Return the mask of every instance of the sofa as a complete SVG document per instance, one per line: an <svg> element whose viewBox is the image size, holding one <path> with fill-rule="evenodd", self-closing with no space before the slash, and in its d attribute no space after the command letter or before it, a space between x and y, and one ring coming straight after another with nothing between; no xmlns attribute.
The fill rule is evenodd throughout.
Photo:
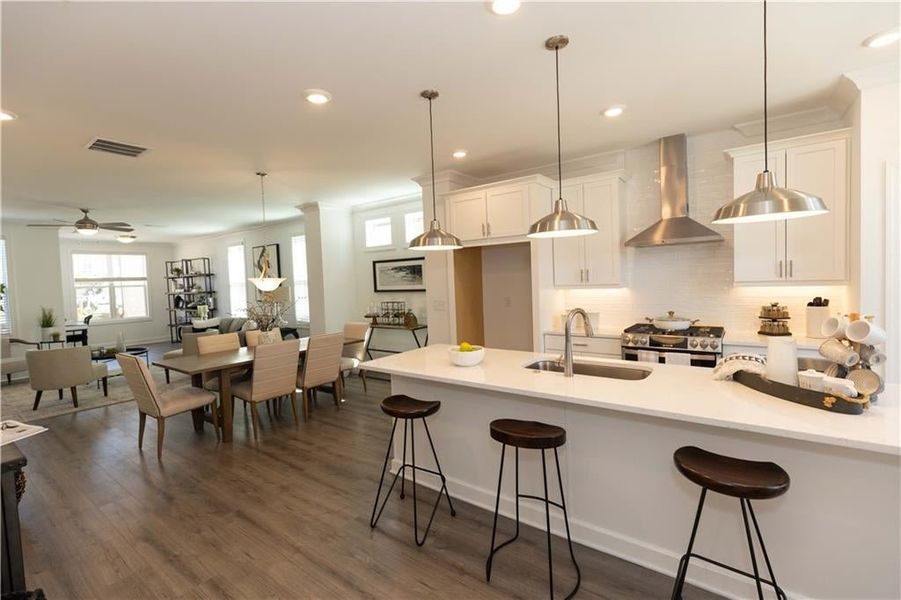
<svg viewBox="0 0 901 600"><path fill-rule="evenodd" d="M0 335L0 373L6 377L8 384L12 382L12 376L14 373L23 372L28 370L25 357L21 356L14 357L12 354L12 344L15 343L39 348L39 344L35 342L30 342L16 338L12 338L6 335Z"/></svg>
<svg viewBox="0 0 901 600"><path fill-rule="evenodd" d="M240 317L215 317L217 318L208 319L201 321L197 320L193 321L191 325L182 326L179 331L179 336L181 340L186 333L197 333L205 331L215 330L219 333L226 333L237 332L242 346L246 345L244 330L246 330L247 319Z"/></svg>

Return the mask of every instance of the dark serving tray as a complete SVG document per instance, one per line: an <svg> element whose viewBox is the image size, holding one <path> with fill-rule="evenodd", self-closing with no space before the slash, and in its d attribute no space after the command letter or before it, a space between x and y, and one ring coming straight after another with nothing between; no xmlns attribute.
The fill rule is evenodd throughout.
<svg viewBox="0 0 901 600"><path fill-rule="evenodd" d="M757 374L744 371L738 371L733 376L733 381L771 396L831 412L856 415L862 414L869 403L869 397L863 397L863 401L851 401L841 396L802 388L768 380Z"/></svg>

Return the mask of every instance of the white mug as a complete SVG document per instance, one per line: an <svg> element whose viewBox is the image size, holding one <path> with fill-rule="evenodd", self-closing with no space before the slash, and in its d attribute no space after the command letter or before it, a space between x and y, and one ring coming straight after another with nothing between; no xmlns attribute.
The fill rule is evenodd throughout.
<svg viewBox="0 0 901 600"><path fill-rule="evenodd" d="M886 332L880 327L864 319L860 319L848 324L845 330L845 334L850 341L875 346L882 344L886 341Z"/></svg>
<svg viewBox="0 0 901 600"><path fill-rule="evenodd" d="M845 331L848 324L848 317L842 314L824 320L821 326L821 335L828 338L844 339L845 335Z"/></svg>
<svg viewBox="0 0 901 600"><path fill-rule="evenodd" d="M819 348L819 354L835 363L848 367L855 365L860 361L860 357L858 353L838 339L830 338L821 344Z"/></svg>

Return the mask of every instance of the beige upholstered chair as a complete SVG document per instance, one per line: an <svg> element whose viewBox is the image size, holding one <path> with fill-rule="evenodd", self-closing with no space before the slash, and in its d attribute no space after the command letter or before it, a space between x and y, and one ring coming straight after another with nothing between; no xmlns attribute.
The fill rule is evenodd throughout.
<svg viewBox="0 0 901 600"><path fill-rule="evenodd" d="M300 341L295 339L268 344L262 344L255 347L251 379L235 383L232 389L233 395L251 404L251 411L254 440L258 438L258 403L290 395L295 423L297 423L296 383Z"/></svg>
<svg viewBox="0 0 901 600"><path fill-rule="evenodd" d="M77 386L98 380L102 380L104 397L108 395L108 369L106 364L100 363L94 364L91 359L91 350L87 345L65 348L27 351L25 355L28 368L31 388L36 392L33 410L37 410L43 391L57 389L61 398L65 387L70 389L74 406L78 408Z"/></svg>
<svg viewBox="0 0 901 600"><path fill-rule="evenodd" d="M182 387L160 393L144 361L132 355L120 353L116 357L137 403L139 412L139 428L138 447L142 448L146 419L148 415L157 419L157 457L161 459L165 427L165 418L210 405L217 439L219 439L218 413L215 394L208 391L192 387Z"/></svg>
<svg viewBox="0 0 901 600"><path fill-rule="evenodd" d="M342 382L346 373L357 369L363 385L364 391L367 391L367 385L365 377L365 372L359 368L364 359L365 350L372 330L369 323L363 322L349 322L344 324L344 334L345 340L358 339L363 341L351 345L344 344L340 366Z"/></svg>
<svg viewBox="0 0 901 600"><path fill-rule="evenodd" d="M199 355L211 354L220 352L235 351L241 349L240 339L237 333L229 333L198 337L196 340ZM203 384L203 388L215 392L219 392L219 379L217 373L204 373L202 376ZM233 382L239 381L247 376L248 372L244 370L231 373L231 378Z"/></svg>
<svg viewBox="0 0 901 600"><path fill-rule="evenodd" d="M15 343L33 346L39 349L39 344L15 338L11 338L6 335L0 335L0 369L6 377L8 385L12 383L12 374L20 372L27 371L28 367L24 356L13 357L11 344Z"/></svg>
<svg viewBox="0 0 901 600"><path fill-rule="evenodd" d="M183 333L181 337L182 341L182 348L177 349L164 353L164 359L174 358L187 355L198 355L197 338L202 336L217 335L216 331L211 330L195 333ZM166 382L170 384L170 371L165 368L165 374Z"/></svg>
<svg viewBox="0 0 901 600"><path fill-rule="evenodd" d="M246 346L249 348L254 348L259 345L264 344L269 344L282 341L281 331L278 329L274 329L268 332L263 332L259 330L249 330L245 332L245 336ZM267 336L269 337L269 341L265 341Z"/></svg>
<svg viewBox="0 0 901 600"><path fill-rule="evenodd" d="M304 411L304 420L309 419L311 391L321 385L331 384L333 388L336 406L339 407L342 394L340 378L340 363L344 337L342 332L332 334L316 335L309 338L306 355L303 367L297 374L296 384L302 391Z"/></svg>

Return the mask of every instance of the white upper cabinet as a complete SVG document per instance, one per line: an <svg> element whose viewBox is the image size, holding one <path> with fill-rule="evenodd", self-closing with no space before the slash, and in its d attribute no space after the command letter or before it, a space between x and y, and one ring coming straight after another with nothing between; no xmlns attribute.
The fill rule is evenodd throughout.
<svg viewBox="0 0 901 600"><path fill-rule="evenodd" d="M848 277L848 225L850 181L849 157L850 135L847 129L780 141L771 144L769 169L774 172L778 185L814 194L822 198L829 210L826 215L760 223L734 225L734 279L736 283L809 283L846 281ZM734 157L734 193L736 197L752 190L763 162L762 146L727 151Z"/></svg>
<svg viewBox="0 0 901 600"><path fill-rule="evenodd" d="M565 181L564 196L570 209L594 220L598 227L598 233L574 238L559 238L554 240L554 283L556 287L596 287L621 285L622 223L621 217L622 179L619 174L606 174L575 179Z"/></svg>
<svg viewBox="0 0 901 600"><path fill-rule="evenodd" d="M550 212L552 182L543 176L537 175L513 180L458 190L444 196L448 221L447 229L465 242L478 242L487 243L512 241L516 238L524 238L532 222Z"/></svg>

